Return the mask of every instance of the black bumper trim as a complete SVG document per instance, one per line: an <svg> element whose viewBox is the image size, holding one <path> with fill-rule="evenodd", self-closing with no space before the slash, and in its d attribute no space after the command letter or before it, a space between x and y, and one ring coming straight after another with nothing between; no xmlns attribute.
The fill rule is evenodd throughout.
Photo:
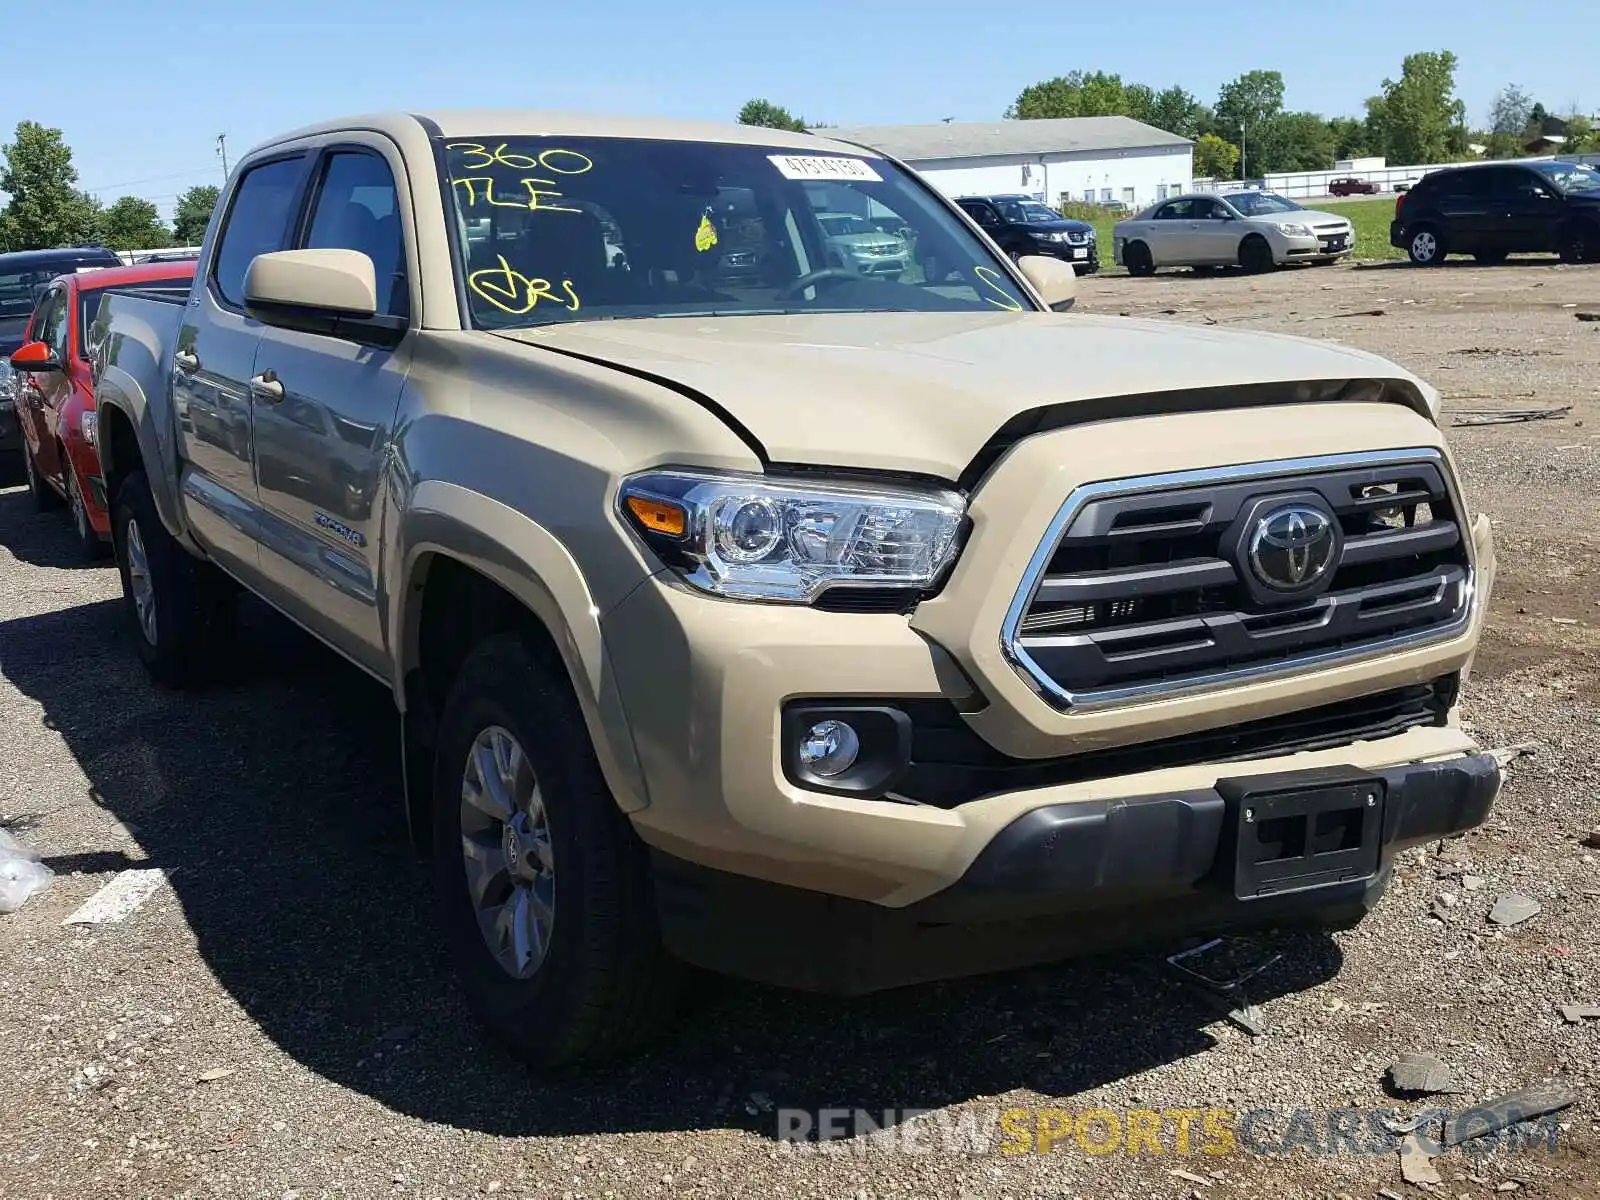
<svg viewBox="0 0 1600 1200"><path fill-rule="evenodd" d="M657 903L665 944L672 953L699 966L768 983L844 995L1045 962L1112 949L1243 930L1300 927L1340 930L1360 921L1385 891L1395 854L1406 847L1468 831L1485 821L1502 779L1492 755L1480 754L1435 763L1415 763L1360 774L1382 785L1382 816L1375 870L1311 886L1241 897L1235 893L1233 821L1224 792L1358 774L1345 769L1219 781L1216 787L1173 794L1048 806L1023 815L997 835L955 884L916 904L898 909L716 871L652 850Z"/></svg>

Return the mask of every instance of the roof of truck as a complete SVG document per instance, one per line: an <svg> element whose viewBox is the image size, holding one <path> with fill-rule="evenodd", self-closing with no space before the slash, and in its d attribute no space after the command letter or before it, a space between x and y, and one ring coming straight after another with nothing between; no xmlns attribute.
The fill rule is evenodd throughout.
<svg viewBox="0 0 1600 1200"><path fill-rule="evenodd" d="M402 137L415 131L419 125L429 133L449 138L526 137L616 137L713 142L862 155L865 148L807 133L728 123L543 110L501 109L457 109L365 114L333 119L286 132L253 149L333 132L361 129Z"/></svg>

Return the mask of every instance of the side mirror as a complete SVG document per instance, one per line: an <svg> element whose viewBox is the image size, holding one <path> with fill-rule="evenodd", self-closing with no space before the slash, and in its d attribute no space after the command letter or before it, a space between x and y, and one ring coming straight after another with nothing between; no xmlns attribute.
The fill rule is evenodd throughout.
<svg viewBox="0 0 1600 1200"><path fill-rule="evenodd" d="M365 253L347 249L303 249L268 253L256 256L247 269L244 282L245 307L252 316L266 324L293 324L296 318L373 318L377 309L377 293L374 263Z"/></svg>
<svg viewBox="0 0 1600 1200"><path fill-rule="evenodd" d="M46 342L34 341L25 344L11 355L9 361L13 371L28 373L42 373L57 372L61 370L61 364L54 351Z"/></svg>
<svg viewBox="0 0 1600 1200"><path fill-rule="evenodd" d="M1077 288L1077 275L1073 268L1060 260L1046 256L1028 255L1017 259L1018 269L1039 294L1052 311L1066 311L1074 306Z"/></svg>

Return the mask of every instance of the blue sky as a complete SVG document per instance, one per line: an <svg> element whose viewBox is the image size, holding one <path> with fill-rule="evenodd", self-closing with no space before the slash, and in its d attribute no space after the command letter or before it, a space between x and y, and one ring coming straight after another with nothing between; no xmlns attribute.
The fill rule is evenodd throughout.
<svg viewBox="0 0 1600 1200"><path fill-rule="evenodd" d="M11 47L0 104L0 131L8 141L18 119L32 119L63 129L85 186L108 202L121 194L145 195L167 211L175 194L194 184L221 181L215 137L226 130L232 158L273 133L328 116L390 108L517 106L731 119L745 99L763 95L813 120L855 124L997 119L1023 85L1075 69L1105 69L1159 87L1178 82L1209 103L1223 81L1254 67L1283 71L1289 108L1353 114L1414 49L1453 49L1461 61L1457 90L1480 123L1496 90L1516 81L1552 108L1600 109L1600 4L1593 0L1541 0L1515 20L1487 0L1269 0L975 3L971 0L911 0L901 5L842 0L401 0L359 4L343 0L141 0L72 0L56 17L41 9L26 48ZM57 28L69 48L66 57L46 50Z"/></svg>

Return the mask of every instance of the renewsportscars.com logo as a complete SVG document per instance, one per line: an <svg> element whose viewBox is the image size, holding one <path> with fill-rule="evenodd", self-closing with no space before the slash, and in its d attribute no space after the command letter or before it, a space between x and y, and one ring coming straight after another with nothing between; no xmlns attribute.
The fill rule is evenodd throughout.
<svg viewBox="0 0 1600 1200"><path fill-rule="evenodd" d="M1554 1114L1498 1129L1485 1110L1433 1108L1408 1115L1388 1108L1280 1109L1265 1107L1243 1110L1220 1107L1146 1108L990 1107L953 1110L904 1108L870 1111L856 1108L776 1109L777 1135L786 1153L863 1154L883 1153L963 1155L1078 1153L1096 1156L1119 1154L1183 1156L1274 1155L1299 1151L1319 1155L1372 1156L1394 1154L1409 1135L1428 1156L1444 1153L1437 1132L1453 1122L1478 1134L1463 1142L1462 1149L1474 1154L1504 1150L1556 1149L1560 1129Z"/></svg>

